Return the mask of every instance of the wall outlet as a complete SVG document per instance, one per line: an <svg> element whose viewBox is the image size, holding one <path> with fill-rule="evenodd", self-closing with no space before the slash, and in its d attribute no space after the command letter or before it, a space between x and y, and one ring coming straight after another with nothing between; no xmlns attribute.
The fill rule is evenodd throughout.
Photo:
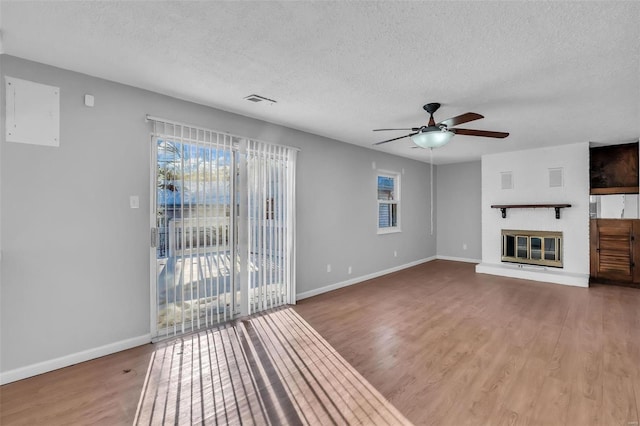
<svg viewBox="0 0 640 426"><path fill-rule="evenodd" d="M467 250L468 248L467 244L465 243L463 243L462 248L463 250Z"/></svg>
<svg viewBox="0 0 640 426"><path fill-rule="evenodd" d="M396 256L397 258L397 252L395 249L393 253L395 258Z"/></svg>
<svg viewBox="0 0 640 426"><path fill-rule="evenodd" d="M327 265L326 269L328 273L331 272L332 269L331 264L327 264Z"/></svg>
<svg viewBox="0 0 640 426"><path fill-rule="evenodd" d="M348 274L350 275L352 272L352 268L350 265L348 268Z"/></svg>

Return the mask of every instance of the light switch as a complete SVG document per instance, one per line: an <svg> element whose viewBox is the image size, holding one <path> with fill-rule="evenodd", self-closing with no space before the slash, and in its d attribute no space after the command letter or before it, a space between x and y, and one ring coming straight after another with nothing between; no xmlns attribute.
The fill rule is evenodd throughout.
<svg viewBox="0 0 640 426"><path fill-rule="evenodd" d="M130 208L135 209L139 208L139 197L136 195L132 195L134 196L130 196Z"/></svg>
<svg viewBox="0 0 640 426"><path fill-rule="evenodd" d="M84 101L85 105L88 107L92 107L94 106L94 102L95 100L93 95L85 94Z"/></svg>

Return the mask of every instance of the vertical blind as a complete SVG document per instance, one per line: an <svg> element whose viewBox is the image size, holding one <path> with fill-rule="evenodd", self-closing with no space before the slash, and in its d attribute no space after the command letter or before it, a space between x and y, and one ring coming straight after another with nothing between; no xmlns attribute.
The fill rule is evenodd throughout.
<svg viewBox="0 0 640 426"><path fill-rule="evenodd" d="M238 287L233 260L236 255L234 190L236 179L237 138L209 130L159 120L154 122L154 161L152 167L155 171L154 205L155 239L155 261L152 276L156 281L152 289L155 301L155 335L170 336L212 325L233 318L239 307Z"/></svg>
<svg viewBox="0 0 640 426"><path fill-rule="evenodd" d="M249 285L248 313L252 313L280 305L295 303L295 174L296 150L287 147L267 144L249 139L247 147L247 177L248 243L250 266L248 277Z"/></svg>
<svg viewBox="0 0 640 426"><path fill-rule="evenodd" d="M156 338L167 337L213 325L234 318L295 301L295 173L296 149L243 138L158 118L146 117L153 122L152 189L152 234L153 238L152 279L152 330Z"/></svg>

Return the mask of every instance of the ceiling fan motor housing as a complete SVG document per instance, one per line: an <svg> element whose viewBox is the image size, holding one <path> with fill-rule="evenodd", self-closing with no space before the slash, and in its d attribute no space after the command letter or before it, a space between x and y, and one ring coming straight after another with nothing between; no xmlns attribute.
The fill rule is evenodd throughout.
<svg viewBox="0 0 640 426"><path fill-rule="evenodd" d="M419 133L433 132L438 131L446 131L448 130L446 126L445 125L442 125L438 126L424 126L420 128Z"/></svg>

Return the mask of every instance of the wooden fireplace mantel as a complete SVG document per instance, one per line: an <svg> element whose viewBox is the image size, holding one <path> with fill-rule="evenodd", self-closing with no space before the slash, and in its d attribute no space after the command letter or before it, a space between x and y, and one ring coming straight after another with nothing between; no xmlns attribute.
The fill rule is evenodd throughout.
<svg viewBox="0 0 640 426"><path fill-rule="evenodd" d="M567 208L571 207L571 204L561 204L555 203L557 204L517 204L495 205L491 205L491 208L496 208L500 209L502 214L502 218L506 218L507 209L514 208L521 208L519 209L528 208L555 208L555 213L556 219L560 219L560 209Z"/></svg>

